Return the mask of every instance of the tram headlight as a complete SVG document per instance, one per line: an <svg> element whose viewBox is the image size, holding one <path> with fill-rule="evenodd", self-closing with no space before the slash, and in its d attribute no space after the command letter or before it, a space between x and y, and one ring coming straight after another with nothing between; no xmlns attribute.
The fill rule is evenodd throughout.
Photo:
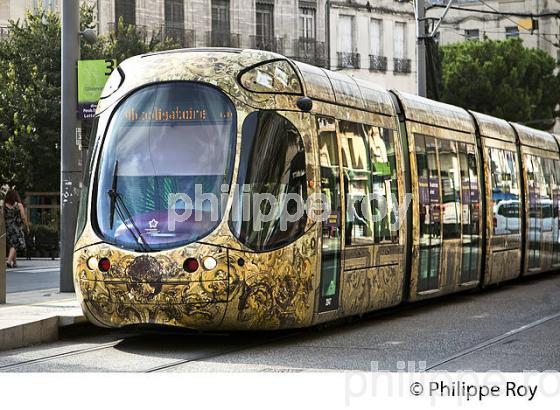
<svg viewBox="0 0 560 410"><path fill-rule="evenodd" d="M215 258L211 257L208 257L204 258L202 263L205 270L212 270L216 268L217 264L217 262Z"/></svg>
<svg viewBox="0 0 560 410"><path fill-rule="evenodd" d="M90 257L87 261L87 265L90 270L96 270L98 267L98 261L96 257Z"/></svg>

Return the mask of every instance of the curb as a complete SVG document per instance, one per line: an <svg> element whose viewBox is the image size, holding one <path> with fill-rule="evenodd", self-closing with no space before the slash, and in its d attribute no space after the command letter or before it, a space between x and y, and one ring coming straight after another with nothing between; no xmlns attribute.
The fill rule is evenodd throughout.
<svg viewBox="0 0 560 410"><path fill-rule="evenodd" d="M65 327L87 322L87 319L82 315L57 315L30 322L24 323L14 326L0 329L0 351L13 349L55 341L59 339L59 329Z"/></svg>

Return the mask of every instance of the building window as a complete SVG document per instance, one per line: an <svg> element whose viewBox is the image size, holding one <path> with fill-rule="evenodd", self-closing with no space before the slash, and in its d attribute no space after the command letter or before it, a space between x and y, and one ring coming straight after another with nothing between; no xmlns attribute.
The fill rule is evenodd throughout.
<svg viewBox="0 0 560 410"><path fill-rule="evenodd" d="M370 70L374 71L378 71L385 72L387 69L387 58L383 56L383 51L382 20L371 18L369 27L370 41Z"/></svg>
<svg viewBox="0 0 560 410"><path fill-rule="evenodd" d="M407 44L406 39L407 27L406 23L402 22L395 22L394 27L394 46L393 73L401 73L405 74L410 73L411 69L411 61L407 57Z"/></svg>
<svg viewBox="0 0 560 410"><path fill-rule="evenodd" d="M355 51L355 38L354 17L352 16L340 15L338 22L338 42L337 46L338 54L338 67L342 69L345 68L359 68L359 55Z"/></svg>
<svg viewBox="0 0 560 410"><path fill-rule="evenodd" d="M126 25L136 25L136 0L115 0L115 24L118 25L119 20L122 16L123 22Z"/></svg>
<svg viewBox="0 0 560 410"><path fill-rule="evenodd" d="M164 12L165 24L163 32L164 36L173 39L183 46L187 46L185 42L184 17L184 0L165 0L164 5Z"/></svg>
<svg viewBox="0 0 560 410"><path fill-rule="evenodd" d="M516 26L509 26L511 27L506 27L505 29L506 35L505 33L506 38L514 38L519 37L519 28Z"/></svg>
<svg viewBox="0 0 560 410"><path fill-rule="evenodd" d="M478 40L480 35L479 29L466 29L465 32L465 39L468 40Z"/></svg>
<svg viewBox="0 0 560 410"><path fill-rule="evenodd" d="M171 27L184 28L184 0L165 0L165 24Z"/></svg>
<svg viewBox="0 0 560 410"><path fill-rule="evenodd" d="M372 18L370 21L370 54L373 55L379 56L383 55L382 44L382 20Z"/></svg>
<svg viewBox="0 0 560 410"><path fill-rule="evenodd" d="M303 8L303 7L299 9L299 21L300 25L299 30L299 34L300 38L309 39L315 39L316 35L315 28L316 10L311 8Z"/></svg>
<svg viewBox="0 0 560 410"><path fill-rule="evenodd" d="M256 48L264 50L275 51L274 42L274 8L273 4L257 2L256 7Z"/></svg>
<svg viewBox="0 0 560 410"><path fill-rule="evenodd" d="M394 58L398 59L402 59L406 58L406 23L400 22L395 22L394 29Z"/></svg>
<svg viewBox="0 0 560 410"><path fill-rule="evenodd" d="M229 0L212 0L212 33L211 46L215 47L226 46L233 46L230 43L230 4Z"/></svg>
<svg viewBox="0 0 560 410"><path fill-rule="evenodd" d="M354 41L354 20L353 16L339 15L338 34L338 51L341 52L351 53L355 50Z"/></svg>

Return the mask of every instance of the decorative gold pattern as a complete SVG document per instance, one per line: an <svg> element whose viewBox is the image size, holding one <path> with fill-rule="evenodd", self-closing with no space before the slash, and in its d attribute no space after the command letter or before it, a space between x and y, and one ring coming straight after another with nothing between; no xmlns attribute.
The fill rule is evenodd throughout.
<svg viewBox="0 0 560 410"><path fill-rule="evenodd" d="M474 287L477 283L459 284L461 245L459 241L445 245L441 262L443 269L438 289L428 294L417 294L419 219L415 208L411 245L406 243L406 217L402 217L398 243L349 247L342 244L339 309L319 314L321 254L321 227L309 219L304 235L284 248L268 252L253 252L234 238L228 227L228 217L233 199L229 198L224 211L224 220L203 241L175 249L146 254L126 250L104 243L95 233L89 220L76 243L74 257L75 285L85 313L96 324L115 327L148 323L206 329L273 329L306 326L338 318L396 305L406 296L410 301ZM232 100L237 111L237 139L233 181L237 180L240 153L242 124L248 114L258 109L273 109L293 123L300 132L305 146L309 195L320 192L320 174L315 114L391 129L401 137L396 139L399 203L404 202L405 182L405 161L409 160L413 192L418 198L417 173L413 137L406 148L400 145L405 139L389 93L365 82L300 63L294 63L276 54L256 50L228 51L219 50L205 51L182 50L134 57L120 64L125 79L119 89L99 103L97 112L100 116L100 138L115 105L136 89L147 84L168 81L195 81L214 85L225 92ZM398 94L404 108L406 132L411 135L416 132L436 137L476 144L474 123L469 113L459 108L404 94ZM496 136L503 124L484 117L481 129L488 131L488 144L510 144L511 135ZM251 70L245 74L245 88L238 83L238 74L260 63L260 72L273 77L273 87L287 94L268 93L257 80L257 70ZM194 257L200 261L209 255L217 260L217 266L209 272L200 267L195 273L187 273L182 266L185 258ZM552 141L546 135L516 126L526 142L546 142L541 148L552 148ZM497 263L505 267L509 257L495 258L486 283L495 283L510 277L495 267ZM110 259L112 266L107 274L87 266L90 257ZM312 114L301 112L296 106L302 86L304 95L314 98ZM410 293L403 296L406 264L411 264ZM518 238L505 238L511 242L488 245L521 247ZM407 245L412 247L411 261L405 261ZM523 151L529 153L539 149L523 146ZM520 257L522 251L515 249L511 257ZM485 170L487 195L490 174ZM486 212L487 225L492 221Z"/></svg>

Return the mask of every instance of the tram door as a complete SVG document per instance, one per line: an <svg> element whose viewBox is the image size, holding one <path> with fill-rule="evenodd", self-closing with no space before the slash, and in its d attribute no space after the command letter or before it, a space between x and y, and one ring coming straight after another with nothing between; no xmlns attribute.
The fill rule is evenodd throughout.
<svg viewBox="0 0 560 410"><path fill-rule="evenodd" d="M472 283L478 279L480 261L479 214L479 193L477 164L474 144L453 141L415 133L415 139L419 194L419 262L417 291L421 292L432 291L443 288L451 288L459 284Z"/></svg>
<svg viewBox="0 0 560 410"><path fill-rule="evenodd" d="M418 204L419 208L419 228L420 238L418 284L418 291L424 291L438 289L439 283L442 237L441 229L440 188L437 161L436 142L435 138L416 134L415 139L419 192Z"/></svg>
<svg viewBox="0 0 560 410"><path fill-rule="evenodd" d="M321 274L319 310L321 312L337 309L339 297L341 262L342 228L342 210L339 150L336 131L336 124L334 118L322 117L317 117L318 141L318 148L320 160L321 191L330 206L330 210L327 219L322 222Z"/></svg>

